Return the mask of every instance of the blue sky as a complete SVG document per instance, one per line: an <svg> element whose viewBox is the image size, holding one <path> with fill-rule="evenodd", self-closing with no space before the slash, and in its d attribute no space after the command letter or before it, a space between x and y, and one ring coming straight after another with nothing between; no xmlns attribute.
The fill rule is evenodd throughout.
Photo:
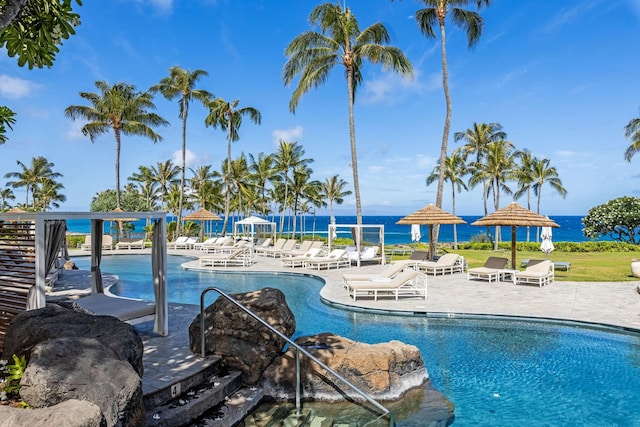
<svg viewBox="0 0 640 427"><path fill-rule="evenodd" d="M327 83L303 96L294 116L287 108L293 88L284 87L281 77L285 47L297 35L310 28L307 17L318 1L284 0L113 0L87 1L78 9L82 20L76 35L64 43L52 69L32 70L18 68L15 58L0 55L0 102L19 113L9 141L0 147L0 172L19 171L16 159L28 164L34 156L45 156L64 177L65 211L88 210L91 199L98 192L115 186L115 145L112 133L103 135L93 144L79 132L82 124L63 117L66 106L85 104L77 93L84 91L96 92L95 81L127 82L144 91L167 75L171 66L208 71L198 87L230 101L240 99L240 106L253 106L263 113L260 127L246 120L231 154L274 152L279 138L300 143L313 162L314 178L322 180L337 173L351 185L346 86L343 70L336 67ZM639 195L640 157L627 164L622 157L629 142L624 136L624 126L640 113L640 86L638 82L640 31L640 0L494 0L493 5L481 11L486 26L478 46L468 51L464 33L449 24L447 44L453 112L451 134L471 127L474 122L500 122L517 149L529 149L539 158L549 158L558 171L569 196L562 200L549 186L543 189L541 213L552 215L585 215L589 208L623 195ZM426 187L425 178L432 170L439 154L445 108L441 82L440 41L425 38L418 30L413 15L423 4L415 0L346 0L363 28L381 20L393 35L391 44L402 49L413 63L415 75L410 81L368 63L355 105L360 181L364 215L404 215L435 201L436 184ZM164 140L155 145L149 140L124 136L121 157L121 183L141 165L149 166L171 158L179 164L181 126L176 102L157 96L157 112L172 124L159 130ZM187 140L189 168L211 163L217 169L226 155L225 132L204 126L205 108L195 103L190 106ZM456 195L457 214L482 214L481 194L477 191ZM356 214L352 196L334 212L345 215ZM447 185L443 207L451 211L451 194ZM16 190L17 201L24 201L24 191ZM502 207L512 200L510 196L502 195ZM460 146L450 138L450 149Z"/></svg>

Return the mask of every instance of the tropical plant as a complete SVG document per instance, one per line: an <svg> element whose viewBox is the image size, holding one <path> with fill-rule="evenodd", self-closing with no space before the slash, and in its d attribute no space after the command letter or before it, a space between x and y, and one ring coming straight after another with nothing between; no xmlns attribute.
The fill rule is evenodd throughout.
<svg viewBox="0 0 640 427"><path fill-rule="evenodd" d="M4 189L0 189L0 210L4 210L9 208L11 207L8 202L10 200L15 200L15 196L13 192L10 188L2 188Z"/></svg>
<svg viewBox="0 0 640 427"><path fill-rule="evenodd" d="M444 180L451 182L452 210L452 214L456 215L455 193L463 190L467 190L467 186L463 179L463 177L469 173L469 171L463 157L462 150L458 149L453 151L451 155L445 158L444 169ZM439 164L434 167L431 173L426 179L426 185L428 186L439 179L441 168ZM457 225L453 223L454 245L454 249L458 249L457 234ZM435 254L435 246L429 249Z"/></svg>
<svg viewBox="0 0 640 427"><path fill-rule="evenodd" d="M194 170L190 168L190 170L193 176L189 180L189 185L191 192L191 196L202 209L210 210L214 206L215 194L214 195L215 187L214 183L215 173L211 170L213 165L203 165Z"/></svg>
<svg viewBox="0 0 640 427"><path fill-rule="evenodd" d="M227 173L225 176L225 183L227 187L225 202L223 229L223 235L227 228L230 210L230 193L229 189L230 185L231 159L231 143L239 140L239 129L241 126L243 117L248 116L254 123L259 125L261 122L261 115L259 111L252 107L248 107L238 108L239 100L228 102L219 97L207 103L209 114L205 119L206 126L220 127L223 131L227 131Z"/></svg>
<svg viewBox="0 0 640 427"><path fill-rule="evenodd" d="M351 190L345 190L347 183L337 175L331 177L326 179L322 186L322 196L327 199L329 203L330 220L331 224L335 223L335 218L333 212L333 204L341 205L344 201L344 197L351 194Z"/></svg>
<svg viewBox="0 0 640 427"><path fill-rule="evenodd" d="M287 207L289 206L289 188L290 182L289 171L306 165L314 160L304 157L305 151L302 146L295 142L288 142L283 140L279 140L279 145L275 155L276 168L279 172L281 176L284 189L281 205L280 231L279 235L282 235L284 227L284 219Z"/></svg>
<svg viewBox="0 0 640 427"><path fill-rule="evenodd" d="M160 193L160 189L151 168L144 166L139 166L138 172L132 174L128 179L130 181L138 184L138 188L141 195L145 201L147 211L153 211L157 208L156 202Z"/></svg>
<svg viewBox="0 0 640 427"><path fill-rule="evenodd" d="M6 47L9 57L18 56L18 66L23 67L26 63L30 69L35 68L51 67L62 42L75 34L75 27L80 24L79 15L73 12L73 0L4 0L0 9L0 46ZM82 6L82 0L75 0L76 5Z"/></svg>
<svg viewBox="0 0 640 427"><path fill-rule="evenodd" d="M90 210L93 212L109 212L116 209L116 192L112 189L108 189L98 193L94 196L90 205ZM121 195L121 209L128 212L139 212L146 211L146 202L140 193L135 190L125 190Z"/></svg>
<svg viewBox="0 0 640 427"><path fill-rule="evenodd" d="M631 119L625 127L625 137L631 139L631 145L626 149L624 157L627 162L631 162L632 157L640 151L640 117Z"/></svg>
<svg viewBox="0 0 640 427"><path fill-rule="evenodd" d="M267 183L279 179L275 165L275 160L274 155L259 152L256 159L253 154L249 154L249 170L258 187L260 194L260 199L256 207L258 212L264 215L268 214L269 210L269 204L266 195L266 191Z"/></svg>
<svg viewBox="0 0 640 427"><path fill-rule="evenodd" d="M166 206L166 198L170 186L179 182L177 177L180 172L180 167L173 164L171 160L168 160L164 162L157 162L156 165L151 167L152 180L159 185L161 197L161 206L164 210Z"/></svg>
<svg viewBox="0 0 640 427"><path fill-rule="evenodd" d="M179 117L182 121L182 145L181 152L182 158L179 200L177 208L177 215L176 234L180 235L181 220L182 212L184 208L185 171L186 167L186 128L190 102L194 99L200 102L204 105L209 101L212 95L205 90L195 88L198 81L202 76L208 76L207 72L203 70L196 70L192 72L184 69L178 66L174 66L169 69L169 76L162 78L158 84L153 86L149 91L156 92L160 92L166 99L171 100L177 97L179 98Z"/></svg>
<svg viewBox="0 0 640 427"><path fill-rule="evenodd" d="M435 27L437 23L440 31L441 45L442 79L446 106L446 111L439 159L439 164L444 164L448 149L448 143L452 111L452 106L448 81L448 69L446 49L446 28L447 16L451 17L452 23L466 32L469 49L478 42L482 33L483 25L482 17L478 13L461 8L474 2L479 10L484 5L488 7L492 0L421 0L427 7L417 11L415 15L418 26L423 35L432 39L436 39ZM441 168L438 180L436 198L436 206L442 208L442 198L445 178L444 177L445 170Z"/></svg>
<svg viewBox="0 0 640 427"><path fill-rule="evenodd" d="M137 91L134 85L120 82L110 86L106 81L96 81L95 86L101 93L80 92L80 97L88 101L91 106L70 106L65 109L65 116L74 119L84 119L88 121L82 128L83 135L89 136L92 143L100 135L112 130L114 134L116 145L115 169L116 177L116 199L117 207L121 208L120 191L120 167L121 135L139 136L150 139L155 143L163 138L152 129L158 126L165 126L169 124L165 119L150 111L156 108L150 93Z"/></svg>
<svg viewBox="0 0 640 427"><path fill-rule="evenodd" d="M289 102L290 111L294 114L302 96L312 88L319 86L327 80L329 73L337 63L345 67L348 97L351 164L353 173L357 223L362 224L362 214L358 170L354 115L353 109L356 89L363 80L362 70L365 60L382 64L383 69L391 69L407 76L412 74L412 67L410 61L398 48L386 45L391 39L385 26L378 22L360 31L357 19L348 7L343 8L340 4L325 3L315 7L309 16L309 20L312 26L317 26L321 32L307 31L294 38L284 52L288 58L283 71L283 81L288 87L297 75L301 76Z"/></svg>
<svg viewBox="0 0 640 427"><path fill-rule="evenodd" d="M627 196L614 199L609 201L604 204L596 206L590 209L587 214L582 220L584 226L583 233L586 237L594 239L606 236L614 240L634 244L640 244L640 198Z"/></svg>
<svg viewBox="0 0 640 427"><path fill-rule="evenodd" d="M530 150L526 149L522 150L519 150L514 153L514 156L519 162L513 170L513 178L517 181L519 188L513 195L514 200L517 200L526 194L527 198L527 209L531 209L531 194L532 186L536 181L533 169L534 162L539 161L532 154ZM527 227L527 242L530 242L530 227Z"/></svg>
<svg viewBox="0 0 640 427"><path fill-rule="evenodd" d="M12 110L5 106L0 106L0 144L4 144L9 139L6 135L7 129L13 130L12 125L15 124L15 114Z"/></svg>
<svg viewBox="0 0 640 427"><path fill-rule="evenodd" d="M35 189L33 194L34 198L34 206L36 206L44 211L51 209L51 207L59 208L61 203L66 202L66 196L60 193L60 190L64 189L64 186L60 183L50 178L43 178L41 181L39 186Z"/></svg>
<svg viewBox="0 0 640 427"><path fill-rule="evenodd" d="M550 160L545 158L546 159L538 159L532 164L533 176L535 180L534 184L532 186L533 192L537 197L537 213L540 213L542 189L544 183L547 182L561 197L565 198L568 192L563 186L555 167L550 167Z"/></svg>
<svg viewBox="0 0 640 427"><path fill-rule="evenodd" d="M40 184L46 179L55 180L63 175L52 170L55 164L50 162L43 156L32 157L30 168L19 160L17 163L23 170L19 172L7 172L4 177L8 179L15 179L15 181L8 181L6 185L13 188L25 188L26 195L25 206L29 206L29 194L36 192ZM35 206L35 200L32 206Z"/></svg>
<svg viewBox="0 0 640 427"><path fill-rule="evenodd" d="M8 394L18 394L21 387L20 381L24 375L27 365L27 361L25 356L23 355L19 357L13 353L12 357L14 364L8 364L4 366L4 371L6 375L5 379L6 383L3 390Z"/></svg>

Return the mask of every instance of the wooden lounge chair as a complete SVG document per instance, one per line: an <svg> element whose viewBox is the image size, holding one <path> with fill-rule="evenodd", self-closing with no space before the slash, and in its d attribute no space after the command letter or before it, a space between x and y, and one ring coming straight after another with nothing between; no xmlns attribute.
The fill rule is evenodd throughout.
<svg viewBox="0 0 640 427"><path fill-rule="evenodd" d="M358 273L344 274L342 278L343 280L343 284L346 288L350 282L361 281L369 281L379 279L391 279L404 270L408 266L406 264L399 262L392 264L384 270L379 273L365 274L367 273Z"/></svg>
<svg viewBox="0 0 640 427"><path fill-rule="evenodd" d="M314 268L320 270L324 268L329 269L333 267L337 269L341 267L347 267L351 265L351 262L347 256L346 250L342 249L334 249L325 257L313 257L308 259L306 263L306 268Z"/></svg>
<svg viewBox="0 0 640 427"><path fill-rule="evenodd" d="M359 281L349 282L347 289L348 293L356 301L358 296L373 296L375 302L380 294L387 294L395 296L396 301L401 296L420 296L427 300L427 281L426 276L417 271L412 269L408 269L389 279L376 279L368 281Z"/></svg>
<svg viewBox="0 0 640 427"><path fill-rule="evenodd" d="M488 280L489 282L501 280L504 274L504 270L508 262L508 258L496 257L489 257L486 261L483 267L470 268L467 272L467 280L476 279Z"/></svg>
<svg viewBox="0 0 640 427"><path fill-rule="evenodd" d="M425 271L426 274L431 274L435 275L442 274L442 275L447 274L462 273L464 270L464 258L457 254L449 253L442 256L435 262L427 261L417 262L415 266L418 270Z"/></svg>
<svg viewBox="0 0 640 427"><path fill-rule="evenodd" d="M530 262L528 267L523 271L516 272L514 282L516 284L536 284L541 287L554 281L554 271L555 271L553 262L549 260L544 260L537 263Z"/></svg>
<svg viewBox="0 0 640 427"><path fill-rule="evenodd" d="M321 252L321 248L311 248L302 255L291 257L281 257L281 266L286 267L304 267L309 259L317 256Z"/></svg>
<svg viewBox="0 0 640 427"><path fill-rule="evenodd" d="M208 266L212 267L217 266L227 267L232 266L241 266L245 267L251 265L252 262L249 247L245 246L237 249L234 252L226 254L219 254L200 257L199 262L200 266Z"/></svg>

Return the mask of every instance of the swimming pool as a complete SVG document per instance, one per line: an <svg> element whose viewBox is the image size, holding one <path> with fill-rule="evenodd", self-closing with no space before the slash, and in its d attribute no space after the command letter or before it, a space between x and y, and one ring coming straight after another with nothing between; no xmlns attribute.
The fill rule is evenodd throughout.
<svg viewBox="0 0 640 427"><path fill-rule="evenodd" d="M198 304L201 290L209 286L217 286L228 292L243 292L269 286L282 289L297 320L296 336L330 331L356 340L373 343L395 339L417 346L421 351L434 386L456 404L454 426L564 426L569 425L592 426L640 426L640 334L618 333L614 331L557 324L498 319L472 319L395 316L340 310L321 303L318 294L324 282L311 276L293 274L200 272L182 270L179 265L189 258L169 256L168 261L169 301ZM102 271L120 275L121 282L113 292L126 296L153 298L149 275L149 257L121 256L103 257ZM400 426L421 426L420 420L399 421ZM88 258L73 259L80 268L88 268Z"/></svg>

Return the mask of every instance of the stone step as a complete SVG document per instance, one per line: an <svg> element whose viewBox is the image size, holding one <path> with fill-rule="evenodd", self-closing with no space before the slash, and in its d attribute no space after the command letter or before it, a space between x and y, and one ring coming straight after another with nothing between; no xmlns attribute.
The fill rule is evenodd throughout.
<svg viewBox="0 0 640 427"><path fill-rule="evenodd" d="M242 426L242 420L250 414L260 403L264 395L263 389L255 387L245 388L240 389L215 408L213 408L200 418L194 425L201 427L223 427Z"/></svg>
<svg viewBox="0 0 640 427"><path fill-rule="evenodd" d="M191 425L191 423L213 409L223 404L241 388L241 374L238 370L227 373L212 376L164 404L153 407L147 409L147 415L146 426L171 427Z"/></svg>
<svg viewBox="0 0 640 427"><path fill-rule="evenodd" d="M148 413L155 408L163 405L179 397L184 393L205 382L211 377L220 373L221 365L219 356L211 355L207 357L206 363L202 363L202 368L197 370L193 373L177 380L168 376L160 381L155 381L156 387L151 387L151 391L145 390L145 379L143 378L144 405ZM161 383L161 387L156 385Z"/></svg>
<svg viewBox="0 0 640 427"><path fill-rule="evenodd" d="M264 405L250 414L243 420L242 427L332 427L335 425L331 419L324 417L317 416L313 410L303 408L300 415L297 414L295 408L289 405L284 406L280 405Z"/></svg>

